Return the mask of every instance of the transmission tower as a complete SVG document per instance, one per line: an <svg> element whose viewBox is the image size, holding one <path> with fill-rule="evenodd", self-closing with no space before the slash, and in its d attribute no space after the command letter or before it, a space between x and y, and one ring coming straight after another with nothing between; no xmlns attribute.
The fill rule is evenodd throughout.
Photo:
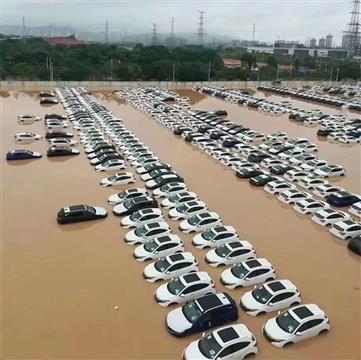
<svg viewBox="0 0 361 360"><path fill-rule="evenodd" d="M108 44L109 40L109 27L108 20L106 20L105 27L105 43Z"/></svg>
<svg viewBox="0 0 361 360"><path fill-rule="evenodd" d="M196 33L197 37L198 35L198 40L200 45L204 45L204 37L206 34L204 27L204 16L205 12L203 11L198 11L200 14L199 18L198 29Z"/></svg>
<svg viewBox="0 0 361 360"><path fill-rule="evenodd" d="M350 21L348 24L348 30L344 32L346 39L346 47L352 50L354 56L359 56L360 54L360 22L359 18L360 14L360 0L354 0L352 1L353 5L353 8L351 12L351 16Z"/></svg>
<svg viewBox="0 0 361 360"><path fill-rule="evenodd" d="M153 45L157 45L158 41L157 28L157 24L153 23L152 26L152 33L151 44Z"/></svg>
<svg viewBox="0 0 361 360"><path fill-rule="evenodd" d="M22 20L22 38L25 39L26 35L26 25L25 18L23 15Z"/></svg>
<svg viewBox="0 0 361 360"><path fill-rule="evenodd" d="M255 42L256 28L256 24L253 24L252 33L252 41Z"/></svg>
<svg viewBox="0 0 361 360"><path fill-rule="evenodd" d="M175 43L174 25L174 17L172 17L171 20L171 28L170 39L170 43L171 47L174 47Z"/></svg>

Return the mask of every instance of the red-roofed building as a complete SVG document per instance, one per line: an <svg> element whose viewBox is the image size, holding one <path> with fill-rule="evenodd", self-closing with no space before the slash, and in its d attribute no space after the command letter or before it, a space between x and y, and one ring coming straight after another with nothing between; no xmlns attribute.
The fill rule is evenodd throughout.
<svg viewBox="0 0 361 360"><path fill-rule="evenodd" d="M83 44L82 42L76 39L74 35L70 35L72 36L64 37L44 37L43 40L48 43L48 44L53 46L57 45L72 46L77 46Z"/></svg>

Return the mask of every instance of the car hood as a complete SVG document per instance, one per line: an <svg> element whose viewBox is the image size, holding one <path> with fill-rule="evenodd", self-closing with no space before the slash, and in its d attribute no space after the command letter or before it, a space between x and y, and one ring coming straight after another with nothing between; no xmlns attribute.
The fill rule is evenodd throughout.
<svg viewBox="0 0 361 360"><path fill-rule="evenodd" d="M167 314L167 318L166 323L167 321L167 326L172 330L177 333L182 333L191 328L192 324L188 321L184 315L181 307L171 311Z"/></svg>
<svg viewBox="0 0 361 360"><path fill-rule="evenodd" d="M209 360L208 358L204 357L202 353L200 351L198 345L199 340L196 340L189 344L184 351L183 355L183 359L187 360L191 360L195 359L200 360Z"/></svg>
<svg viewBox="0 0 361 360"><path fill-rule="evenodd" d="M99 207L94 207L96 211L97 216L98 215L105 216L107 213L106 209Z"/></svg>
<svg viewBox="0 0 361 360"><path fill-rule="evenodd" d="M150 263L152 264L148 264L144 269L144 276L147 278L153 278L158 277L163 274L157 270L156 269L154 265L154 263Z"/></svg>
<svg viewBox="0 0 361 360"><path fill-rule="evenodd" d="M220 256L216 254L216 249L213 249L209 251L206 255L206 259L211 262L223 261L227 259L226 258L220 257Z"/></svg>
<svg viewBox="0 0 361 360"><path fill-rule="evenodd" d="M149 253L149 252L145 250L144 245L145 244L140 244L142 245L137 246L134 251L134 256L140 258L147 257L152 253Z"/></svg>
<svg viewBox="0 0 361 360"><path fill-rule="evenodd" d="M161 285L156 291L157 300L158 299L161 301L170 301L174 298L176 297L176 296L172 294L168 291L167 284L168 283Z"/></svg>
<svg viewBox="0 0 361 360"><path fill-rule="evenodd" d="M264 329L270 337L276 340L284 340L290 337L290 334L289 334L281 329L278 325L276 321L276 318L271 318L265 323L264 328Z"/></svg>
<svg viewBox="0 0 361 360"><path fill-rule="evenodd" d="M264 305L256 301L252 295L251 291L249 291L242 296L241 301L249 310L254 310L258 309Z"/></svg>
<svg viewBox="0 0 361 360"><path fill-rule="evenodd" d="M114 206L113 209L114 212L117 213L125 212L127 210L123 204L118 204Z"/></svg>

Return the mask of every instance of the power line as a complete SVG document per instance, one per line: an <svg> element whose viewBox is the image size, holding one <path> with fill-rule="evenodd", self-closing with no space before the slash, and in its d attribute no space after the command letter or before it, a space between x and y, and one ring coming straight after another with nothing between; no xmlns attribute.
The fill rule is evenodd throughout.
<svg viewBox="0 0 361 360"><path fill-rule="evenodd" d="M105 27L105 44L108 44L109 40L109 25L108 20L106 20Z"/></svg>
<svg viewBox="0 0 361 360"><path fill-rule="evenodd" d="M22 38L25 39L26 35L26 25L25 18L23 15L22 20Z"/></svg>
<svg viewBox="0 0 361 360"><path fill-rule="evenodd" d="M256 24L253 24L252 35L252 40L254 43L255 39L256 29Z"/></svg>
<svg viewBox="0 0 361 360"><path fill-rule="evenodd" d="M173 16L171 19L171 27L170 40L170 44L173 48L175 44L175 35L174 24L174 20L175 20Z"/></svg>
<svg viewBox="0 0 361 360"><path fill-rule="evenodd" d="M200 45L204 45L204 37L206 34L204 26L204 16L205 12L203 11L199 11L198 9L198 11L200 14L199 18L198 29L196 33L197 37L198 35L198 40Z"/></svg>

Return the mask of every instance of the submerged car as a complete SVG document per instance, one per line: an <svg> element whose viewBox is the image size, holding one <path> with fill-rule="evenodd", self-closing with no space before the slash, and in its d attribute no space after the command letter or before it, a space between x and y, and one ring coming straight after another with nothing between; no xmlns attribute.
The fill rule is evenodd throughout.
<svg viewBox="0 0 361 360"><path fill-rule="evenodd" d="M196 247L201 249L211 247L216 247L232 241L239 241L239 236L236 230L232 226L228 226L218 225L202 232L203 233L197 235L193 237L192 244Z"/></svg>
<svg viewBox="0 0 361 360"><path fill-rule="evenodd" d="M217 329L205 335L201 338L189 344L183 353L183 360L198 360L221 359L227 360L234 359L243 359L249 356L258 354L258 350L255 336L253 334L244 324L237 324Z"/></svg>
<svg viewBox="0 0 361 360"><path fill-rule="evenodd" d="M137 227L147 224L155 222L163 221L164 218L162 212L159 208L146 208L148 209L144 209L137 211L130 215L123 218L120 223L122 227L126 228L130 228Z"/></svg>
<svg viewBox="0 0 361 360"><path fill-rule="evenodd" d="M61 148L53 147L47 150L47 156L49 157L68 156L75 155L79 155L80 153L81 152L77 149L69 148L71 147L65 148Z"/></svg>
<svg viewBox="0 0 361 360"><path fill-rule="evenodd" d="M228 293L216 293L198 298L184 305L171 311L167 315L166 322L168 331L174 336L181 337L207 330L216 326L220 326L238 319L238 310L237 305Z"/></svg>
<svg viewBox="0 0 361 360"><path fill-rule="evenodd" d="M135 181L134 175L130 172L121 172L113 175L109 177L104 178L100 181L100 185L104 187L105 187L128 184L136 182Z"/></svg>
<svg viewBox="0 0 361 360"><path fill-rule="evenodd" d="M104 208L85 205L74 205L76 206L71 206L63 208L58 212L57 216L57 220L59 224L73 223L78 222L94 220L101 218L105 218L107 216L107 212Z"/></svg>
<svg viewBox="0 0 361 360"><path fill-rule="evenodd" d="M271 344L277 347L284 347L292 344L321 334L330 331L330 326L328 318L324 312L315 304L301 304L290 309L267 321L266 322L263 327L263 333L266 339L271 342Z"/></svg>
<svg viewBox="0 0 361 360"><path fill-rule="evenodd" d="M41 158L42 156L42 154L38 152L34 152L29 150L12 150L6 153L6 160L10 161L17 160L23 160L30 159Z"/></svg>

